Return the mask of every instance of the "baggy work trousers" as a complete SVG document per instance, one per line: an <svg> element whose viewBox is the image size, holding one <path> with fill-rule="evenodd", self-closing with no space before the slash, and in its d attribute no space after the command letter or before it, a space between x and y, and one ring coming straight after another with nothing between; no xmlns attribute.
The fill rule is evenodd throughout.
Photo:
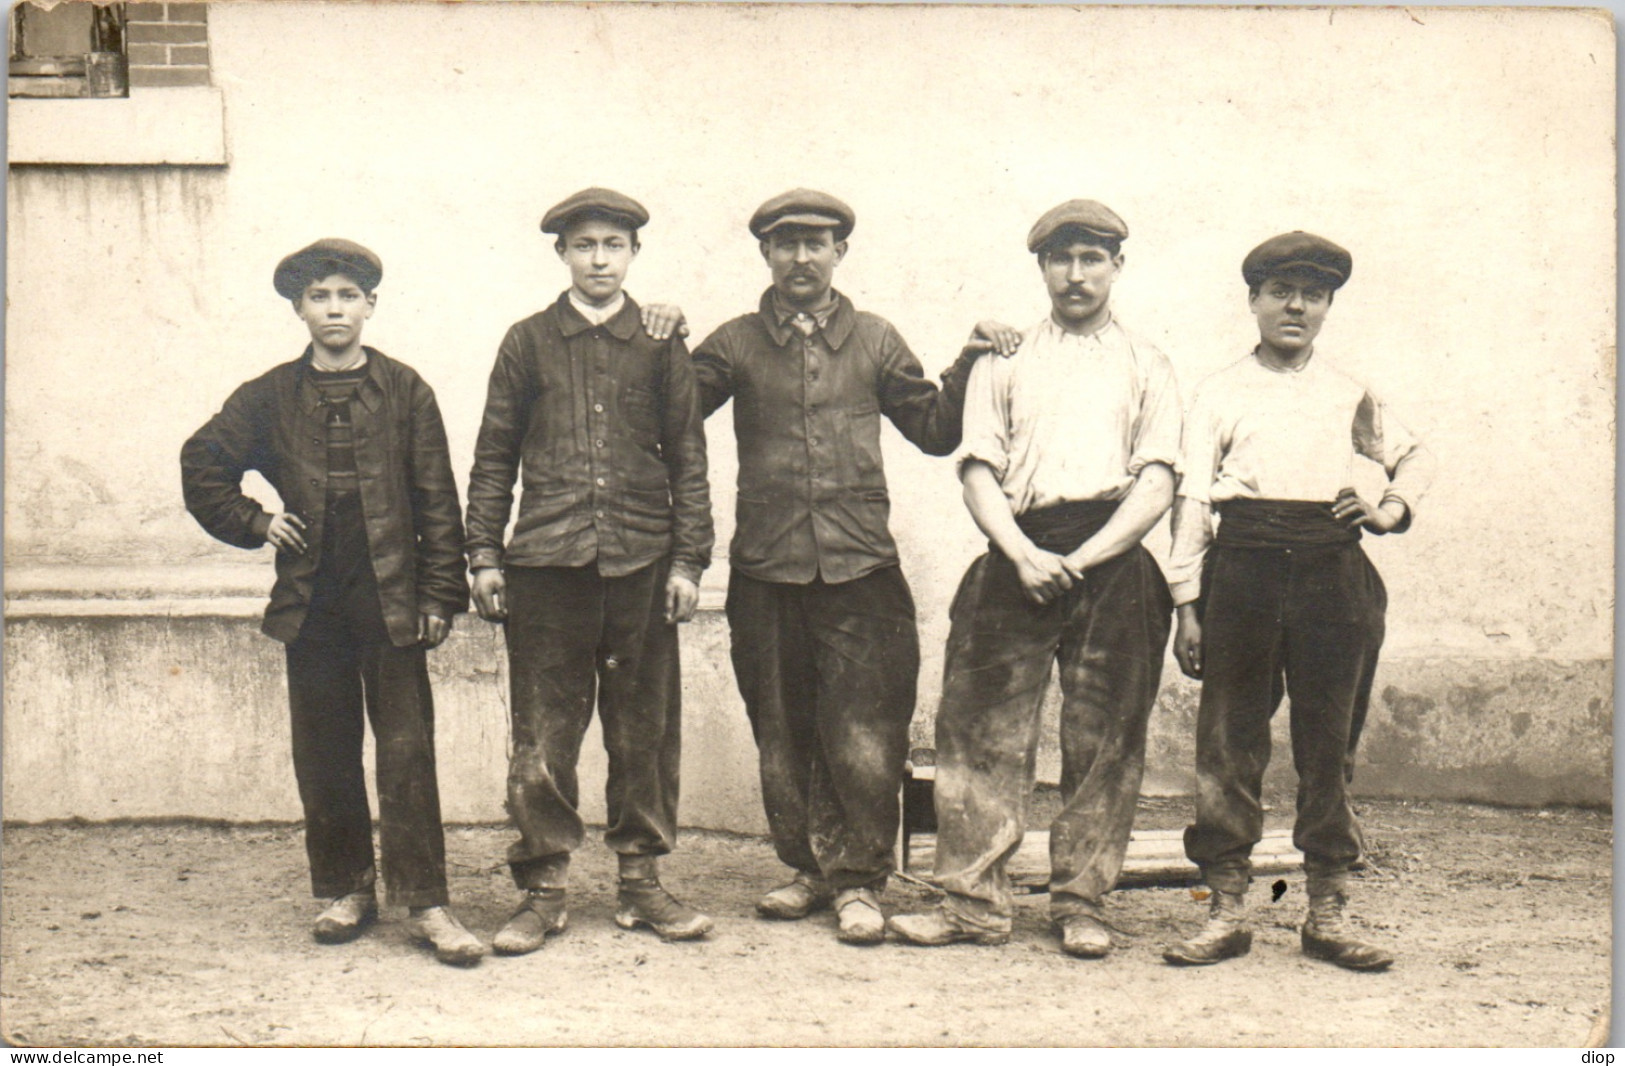
<svg viewBox="0 0 1625 1066"><path fill-rule="evenodd" d="M1021 843L1034 782L1041 706L1052 664L1058 662L1063 700L1060 725L1063 808L1051 826L1051 913L1056 919L1071 914L1098 914L1101 897L1113 887L1122 866L1143 775L1147 724L1156 698L1171 622L1172 601L1160 569L1145 548L1138 546L1090 570L1072 589L1041 607L1025 597L1013 562L996 550L982 556L967 570L952 606L943 698L936 724L937 881L948 893L946 906L964 921L989 929L1009 929L1014 906L1005 865Z"/></svg>
<svg viewBox="0 0 1625 1066"><path fill-rule="evenodd" d="M312 603L297 639L286 648L294 768L304 810L313 895L324 898L341 896L371 886L375 880L371 818L363 773L364 709L374 731L383 877L391 901L411 907L441 906L448 901L434 743L434 712L424 646L395 647L390 641L381 612L376 584L369 565L359 568L360 578L340 589L319 571Z"/></svg>
<svg viewBox="0 0 1625 1066"><path fill-rule="evenodd" d="M882 885L894 867L893 849L899 824L899 795L917 689L919 655L913 598L899 566L889 566L849 582L794 584L759 581L735 570L731 574L726 606L736 677L758 746L764 806L777 853L783 862L838 889Z"/></svg>
<svg viewBox="0 0 1625 1066"><path fill-rule="evenodd" d="M623 577L603 577L596 567L505 567L512 745L507 786L508 809L521 835L507 853L512 874L519 888L565 887L570 853L584 841L585 829L578 807L577 761L596 702L608 756L606 844L619 854L655 856L668 853L675 843L680 761L680 688L677 628L663 620L668 562L663 560Z"/></svg>
<svg viewBox="0 0 1625 1066"><path fill-rule="evenodd" d="M1197 814L1185 835L1186 855L1202 869L1208 885L1222 892L1244 893L1250 876L1250 852L1262 835L1261 782L1271 754L1270 721L1285 694L1290 700L1291 743L1299 781L1294 845L1303 852L1311 895L1340 890L1348 869L1362 852L1362 835L1346 794L1385 629L1386 592L1381 578L1357 543L1287 548L1227 548L1221 540L1210 549L1204 568L1201 605L1203 678L1197 725Z"/></svg>

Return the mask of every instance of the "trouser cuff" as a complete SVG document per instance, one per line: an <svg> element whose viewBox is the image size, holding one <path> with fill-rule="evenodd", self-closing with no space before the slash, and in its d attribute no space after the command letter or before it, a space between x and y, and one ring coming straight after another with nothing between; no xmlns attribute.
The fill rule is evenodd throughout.
<svg viewBox="0 0 1625 1066"><path fill-rule="evenodd" d="M1099 919L1103 917L1103 907L1099 899L1090 899L1068 893L1052 893L1050 901L1050 913L1053 919L1078 915Z"/></svg>
<svg viewBox="0 0 1625 1066"><path fill-rule="evenodd" d="M652 879L658 877L657 856L620 854L618 858L618 868L620 879Z"/></svg>
<svg viewBox="0 0 1625 1066"><path fill-rule="evenodd" d="M951 892L945 896L943 907L956 919L968 926L992 932L1007 933L1012 929L1013 915L999 912L989 901L959 895Z"/></svg>
<svg viewBox="0 0 1625 1066"><path fill-rule="evenodd" d="M1201 870L1204 882L1213 890L1233 895L1245 895L1250 882L1250 871L1244 868L1205 866Z"/></svg>
<svg viewBox="0 0 1625 1066"><path fill-rule="evenodd" d="M336 899L350 894L376 888L376 868L371 866L344 879L325 878L312 881L312 894L315 898L328 899Z"/></svg>
<svg viewBox="0 0 1625 1066"><path fill-rule="evenodd" d="M511 864L511 872L517 887L524 890L567 887L570 858L567 854Z"/></svg>
<svg viewBox="0 0 1625 1066"><path fill-rule="evenodd" d="M449 903L449 893L443 885L437 888L419 889L404 891L389 890L388 895L388 902L394 905L406 907L410 909L444 906Z"/></svg>

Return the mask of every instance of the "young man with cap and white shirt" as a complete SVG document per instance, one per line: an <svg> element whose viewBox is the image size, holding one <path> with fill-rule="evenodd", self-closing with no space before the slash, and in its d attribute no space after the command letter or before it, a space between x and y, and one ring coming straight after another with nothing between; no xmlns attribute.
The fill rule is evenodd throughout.
<svg viewBox="0 0 1625 1066"><path fill-rule="evenodd" d="M868 945L884 938L879 896L891 871L899 816L898 795L916 698L919 657L914 605L888 525L889 499L879 443L882 415L927 454L948 455L958 443L965 383L971 363L991 344L974 340L937 386L925 379L920 364L891 323L856 308L832 283L856 220L850 206L826 193L798 188L765 201L748 222L773 279L755 311L724 324L695 349L694 362L706 415L731 398L739 455L737 514L727 601L735 674L758 745L764 804L778 856L795 871L792 881L765 894L756 906L763 918L796 919L834 905L842 941Z"/></svg>
<svg viewBox="0 0 1625 1066"><path fill-rule="evenodd" d="M433 735L433 707L425 653L447 638L455 614L467 608L468 588L461 560L462 525L444 429L432 390L412 369L361 343L362 326L373 313L382 267L376 254L349 240L323 239L281 260L273 284L308 327L312 341L301 357L241 386L181 450L186 507L211 535L241 548L276 547L276 579L262 629L286 645L294 766L304 813L313 892L332 901L315 922L314 935L325 944L352 940L378 917L372 826L362 765L363 719L371 719L376 745L383 879L392 900L409 906L409 930L448 964L474 964L486 949L449 911ZM259 471L278 493L284 510L272 515L241 491L248 470Z"/></svg>
<svg viewBox="0 0 1625 1066"><path fill-rule="evenodd" d="M1346 795L1385 628L1386 587L1358 543L1362 529L1377 535L1405 530L1433 475L1434 458L1369 390L1318 358L1314 345L1334 296L1352 273L1351 254L1325 238L1298 231L1270 238L1247 255L1241 268L1261 337L1253 353L1201 382L1186 424L1169 577L1179 616L1174 652L1185 674L1202 681L1197 728L1197 811L1184 845L1213 893L1209 921L1195 936L1168 948L1164 959L1175 965L1206 965L1247 953L1252 943L1243 908L1252 848L1262 835L1261 781L1270 755L1270 721L1284 694L1289 696L1293 755L1299 782L1294 844L1304 853L1310 913L1300 935L1304 953L1353 970L1382 970L1394 961L1390 952L1357 936L1343 917L1350 867L1361 854L1363 837ZM1362 498L1353 487L1356 453L1381 464L1390 481L1376 504Z"/></svg>
<svg viewBox="0 0 1625 1066"><path fill-rule="evenodd" d="M511 751L507 806L521 834L508 851L510 870L525 898L492 942L498 954L528 954L565 927L569 856L584 838L575 763L596 702L609 758L607 843L617 854L620 874L615 922L626 929L645 925L667 940L694 939L710 931L711 919L673 897L658 880L657 860L675 845L680 753L680 693L677 624L693 617L700 574L709 562L713 541L703 428L689 356L683 341L671 332L681 313L669 308L641 309L621 288L650 215L640 203L614 190L590 187L553 206L540 223L571 273L571 285L550 307L510 327L493 367L470 480L466 525L475 604L482 618L505 623L510 671ZM525 486L512 536L504 547L516 478Z"/></svg>
<svg viewBox="0 0 1625 1066"><path fill-rule="evenodd" d="M1102 897L1115 885L1132 828L1143 770L1147 724L1157 693L1172 611L1164 576L1140 541L1172 503L1180 427L1179 397L1169 361L1153 344L1119 324L1109 304L1128 228L1114 212L1094 201L1074 199L1041 216L1028 235L1051 299L1051 314L1024 335L1014 358L978 362L970 377L959 462L967 508L992 543L966 572L953 603L942 700L936 722L936 880L947 896L931 911L892 917L888 927L905 942L928 946L960 942L995 944L1009 940L1014 905L1005 865L1023 840L1047 677L1058 662L1063 701L1060 726L1062 809L1050 827L1050 911L1068 955L1104 957L1113 945L1103 922Z"/></svg>

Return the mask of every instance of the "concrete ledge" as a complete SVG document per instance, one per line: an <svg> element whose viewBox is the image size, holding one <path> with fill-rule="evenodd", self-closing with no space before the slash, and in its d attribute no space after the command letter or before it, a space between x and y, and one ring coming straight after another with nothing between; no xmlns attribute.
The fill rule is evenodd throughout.
<svg viewBox="0 0 1625 1066"><path fill-rule="evenodd" d="M223 93L217 88L205 86L178 88L135 88L128 98L64 99L11 98L7 112L9 164L51 165L171 165L222 166L229 162L226 143Z"/></svg>
<svg viewBox="0 0 1625 1066"><path fill-rule="evenodd" d="M88 599L59 596L10 599L5 623L4 818L11 820L195 817L236 821L297 820L300 816L290 763L283 658L280 646L258 634L259 598ZM1383 665L1357 767L1356 795L1470 800L1515 805L1567 803L1607 806L1611 800L1612 662L1395 657ZM682 630L684 699L683 824L752 833L764 831L754 743L733 679L726 620L710 610ZM451 822L502 822L508 727L506 658L501 630L465 616L446 645L431 655L444 816ZM1150 794L1189 794L1198 689L1169 664L1150 730L1145 791ZM584 815L603 822L602 782L607 768L596 724L584 744L580 768ZM1038 778L1053 783L1060 774L1056 737L1059 700L1052 688L1046 702ZM1275 721L1275 757L1267 780L1273 789L1293 787L1287 708ZM915 744L930 747L939 679L927 677L914 730Z"/></svg>

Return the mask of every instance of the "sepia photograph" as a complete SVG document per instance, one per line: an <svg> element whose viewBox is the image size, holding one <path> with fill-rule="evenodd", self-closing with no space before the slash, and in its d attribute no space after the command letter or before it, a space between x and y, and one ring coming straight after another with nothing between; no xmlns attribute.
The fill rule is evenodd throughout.
<svg viewBox="0 0 1625 1066"><path fill-rule="evenodd" d="M1612 1043L1616 318L1616 23L1609 9L273 0L18 0L8 15L0 1037L12 1048L371 1047L1599 1047Z"/></svg>

